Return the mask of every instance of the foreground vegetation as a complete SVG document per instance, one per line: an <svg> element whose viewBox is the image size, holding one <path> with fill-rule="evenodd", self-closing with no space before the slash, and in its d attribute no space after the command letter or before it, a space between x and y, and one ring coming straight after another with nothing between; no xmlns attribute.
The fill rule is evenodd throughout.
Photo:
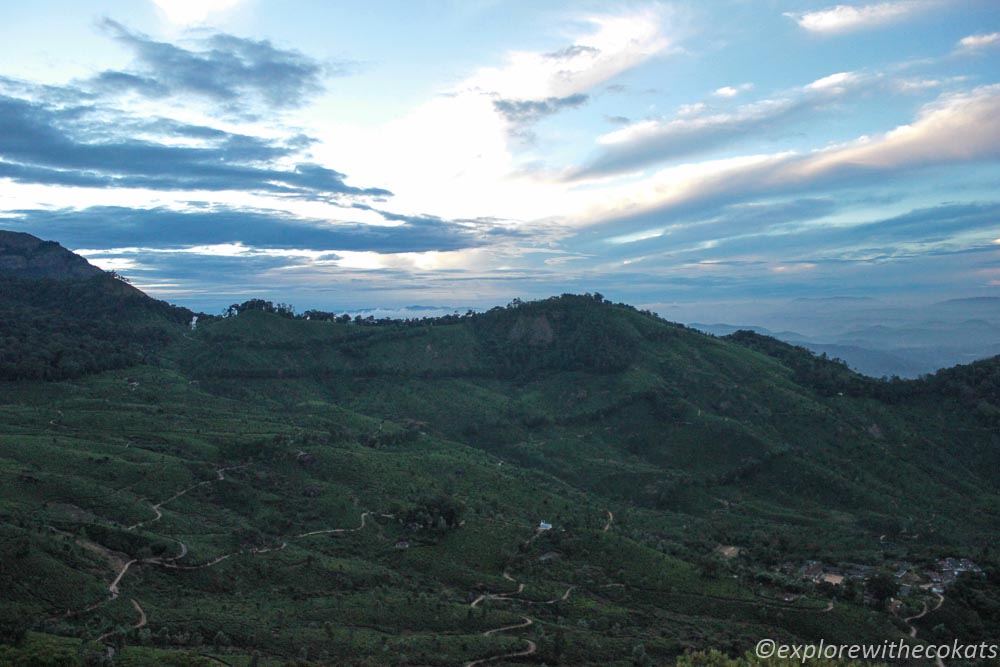
<svg viewBox="0 0 1000 667"><path fill-rule="evenodd" d="M719 340L596 296L567 296L469 315L410 322L358 320L252 301L189 328L192 313L151 300L119 280L103 276L77 282L7 281L1 291L0 403L0 663L69 665L108 662L121 665L466 664L481 659L559 664L757 664L741 656L763 636L786 641L997 640L1000 600L994 545L1000 543L999 363L996 358L912 382L870 380L800 349L744 332ZM920 593L887 612L897 589L880 596L877 576L855 587L812 584L789 572L789 563L863 564L879 570L904 561L921 571L945 556L971 558L985 571L957 581L934 611L908 622L932 596Z"/></svg>

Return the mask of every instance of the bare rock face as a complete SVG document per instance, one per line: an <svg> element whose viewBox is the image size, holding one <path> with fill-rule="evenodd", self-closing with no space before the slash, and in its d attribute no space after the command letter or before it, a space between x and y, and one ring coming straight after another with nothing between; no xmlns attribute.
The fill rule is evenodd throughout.
<svg viewBox="0 0 1000 667"><path fill-rule="evenodd" d="M101 269L92 265L82 257L73 253L52 241L45 241L26 233L0 230L0 276L9 276L20 278L67 280L88 278L102 273Z"/></svg>

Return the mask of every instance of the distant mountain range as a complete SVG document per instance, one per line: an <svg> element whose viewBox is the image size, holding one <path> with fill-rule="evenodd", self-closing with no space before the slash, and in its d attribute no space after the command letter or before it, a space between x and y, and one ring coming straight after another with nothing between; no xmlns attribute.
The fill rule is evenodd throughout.
<svg viewBox="0 0 1000 667"><path fill-rule="evenodd" d="M949 300L918 307L891 306L874 299L837 298L824 300L824 308L791 308L762 313L763 319L780 324L809 327L809 334L783 327L778 329L754 324L743 325L691 322L689 326L721 337L741 329L753 331L804 347L816 353L843 359L854 370L873 377L898 377L911 378L944 368L1000 354L1000 297L976 297ZM816 301L807 300L814 307Z"/></svg>

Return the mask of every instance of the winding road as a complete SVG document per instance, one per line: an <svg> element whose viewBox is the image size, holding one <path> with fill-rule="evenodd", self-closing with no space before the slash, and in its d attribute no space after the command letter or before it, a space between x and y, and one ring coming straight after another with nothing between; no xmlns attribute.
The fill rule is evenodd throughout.
<svg viewBox="0 0 1000 667"><path fill-rule="evenodd" d="M501 600L514 601L532 605L549 605L567 600L577 586L573 585L569 586L561 596L547 601L536 601L515 597L523 592L525 584L518 581L505 569L502 573L503 579L518 584L516 591L505 593L486 593L478 595L471 603L470 607L475 608L485 600ZM463 667L471 667L505 659L510 659L528 656L537 652L537 645L533 640L524 639L527 645L525 650L478 659L465 663ZM522 616L522 623L483 631L482 636L490 636L497 633L520 629L533 625L535 621L527 616ZM606 509L608 521L603 530L608 530L614 518L610 511ZM539 536L542 532L536 529L535 533L529 541L529 543Z"/></svg>
<svg viewBox="0 0 1000 667"><path fill-rule="evenodd" d="M220 481L224 480L224 472L245 467L250 464L242 464L242 465L216 469L217 478L214 480L208 480L196 483L176 493L170 497L151 506L151 508L156 516L151 519L137 523L127 527L128 532L145 525L156 522L162 518L162 512L160 508L164 505L198 487L210 484L215 481Z"/></svg>
<svg viewBox="0 0 1000 667"><path fill-rule="evenodd" d="M522 657L531 655L537 652L537 646L534 641L525 639L527 646L524 650L511 653L502 654L470 661L464 664L464 667L474 667L477 665L484 664L504 659ZM522 623L488 630L482 633L483 636L489 636L498 633L528 627L534 624L533 620L527 616L522 616Z"/></svg>
<svg viewBox="0 0 1000 667"><path fill-rule="evenodd" d="M293 536L293 539L298 539L315 535L337 533L356 532L362 530L365 526L367 516L374 514L374 512L366 511L361 514L360 525L355 528L338 528L318 530L304 533ZM392 515L383 515L387 517Z"/></svg>
<svg viewBox="0 0 1000 667"><path fill-rule="evenodd" d="M910 622L923 617L930 612L938 610L943 604L945 599L943 595L935 593L938 598L938 602L933 608L929 608L925 600L922 603L922 609L920 613L902 619L910 628L909 636L916 639L918 632L917 628ZM935 657L935 663L936 667L945 667L941 657Z"/></svg>
<svg viewBox="0 0 1000 667"><path fill-rule="evenodd" d="M179 552L175 555L167 558L159 557L140 559L133 559L123 562L117 559L111 551L99 544L87 541L83 546L102 554L111 562L122 565L108 587L109 596L105 599L78 610L66 611L63 617L67 617L92 611L120 597L121 593L121 582L134 564L153 565L175 570L196 570L208 568L235 556L245 553L256 555L284 550L288 545L288 540L323 534L356 532L365 528L367 516L377 514L368 510L361 513L359 526L352 528L334 528L307 532L287 537L280 545L268 547L258 547L224 554L204 563L196 565L178 565L177 561L187 556L189 550L187 545L179 539L166 537L179 545ZM133 531L142 526L155 522L162 517L161 507L195 488L225 479L224 475L226 471L243 468L251 464L216 468L216 479L196 483L151 506L156 516L149 520L128 526L127 531ZM147 626L148 621L146 613L135 599L129 599L139 616L139 621L131 627L137 629ZM99 636L95 641L101 642L118 633L119 629L114 629ZM382 517L395 518L395 515L381 513ZM54 531L66 534L62 531L49 527ZM517 592L523 590L522 583Z"/></svg>
<svg viewBox="0 0 1000 667"><path fill-rule="evenodd" d="M147 626L147 617L143 609L135 599L130 599L132 606L139 615L139 619L131 628L137 630ZM118 629L113 629L103 634L94 641L101 642L118 633Z"/></svg>

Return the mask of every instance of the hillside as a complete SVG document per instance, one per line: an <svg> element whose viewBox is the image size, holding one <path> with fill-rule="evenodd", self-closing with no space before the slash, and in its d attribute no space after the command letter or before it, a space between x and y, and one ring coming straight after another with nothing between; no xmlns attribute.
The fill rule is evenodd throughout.
<svg viewBox="0 0 1000 667"><path fill-rule="evenodd" d="M51 653L61 664L82 664L114 644L121 664L476 664L506 658L546 664L663 664L688 651L714 648L739 656L762 637L829 642L996 638L997 555L983 545L1000 541L1000 360L940 372L926 380L881 382L757 333L715 338L597 296L565 296L482 313L412 321L334 317L310 312L309 320L261 301L187 328L191 313L152 300L111 278L74 283L102 307L73 310L72 301L42 282L9 281L4 305L51 323L68 316L131 327L146 353L75 369L72 375L36 374L0 383L0 662ZM944 602L918 621L906 621L935 595L914 585L899 610L876 584L881 572L902 568L919 580L940 558L970 558L985 574L971 572L944 592ZM11 333L12 319L3 318L5 339L46 347L42 324ZM823 583L807 572L844 573L844 584Z"/></svg>
<svg viewBox="0 0 1000 667"><path fill-rule="evenodd" d="M82 257L67 250L54 241L44 241L28 233L0 230L0 276L16 276L22 278L64 280L73 280L93 277L102 273L100 269L90 264Z"/></svg>
<svg viewBox="0 0 1000 667"><path fill-rule="evenodd" d="M114 368L121 368L154 360L158 352L172 339L180 336L194 313L150 298L114 275L106 273L53 242L44 242L28 234L0 231L0 380L43 379L65 379Z"/></svg>

